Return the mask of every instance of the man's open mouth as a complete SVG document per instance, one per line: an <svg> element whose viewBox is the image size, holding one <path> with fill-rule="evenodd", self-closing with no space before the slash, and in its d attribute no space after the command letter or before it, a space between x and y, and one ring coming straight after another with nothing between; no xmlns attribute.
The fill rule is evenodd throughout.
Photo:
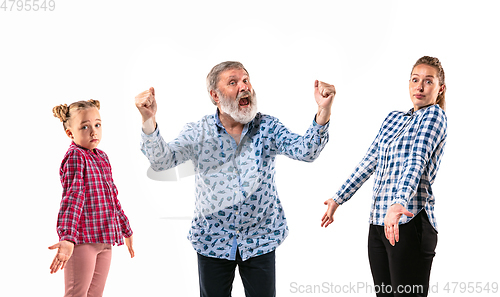
<svg viewBox="0 0 500 297"><path fill-rule="evenodd" d="M244 94L244 95L240 97L239 102L239 106L248 106L250 103L250 94Z"/></svg>
<svg viewBox="0 0 500 297"><path fill-rule="evenodd" d="M246 98L241 98L239 102L240 107L241 106L245 106L249 105L249 102L248 97L244 97Z"/></svg>

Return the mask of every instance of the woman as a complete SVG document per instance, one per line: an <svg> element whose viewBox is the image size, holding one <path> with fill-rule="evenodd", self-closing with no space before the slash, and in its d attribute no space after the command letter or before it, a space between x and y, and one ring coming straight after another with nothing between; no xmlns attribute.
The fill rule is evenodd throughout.
<svg viewBox="0 0 500 297"><path fill-rule="evenodd" d="M326 227L334 221L333 216L338 206L349 200L367 179L374 173L375 177L371 213L368 245L370 265L375 285L376 296L427 296L431 266L437 241L437 226L434 214L434 204L435 200L431 187L434 181L441 159L447 136L447 121L445 113L445 76L440 61L436 58L425 56L417 61L413 67L409 84L409 94L414 107L408 112L391 112L384 121L376 137L365 156L336 194L325 202L328 208L322 219L322 226Z"/></svg>

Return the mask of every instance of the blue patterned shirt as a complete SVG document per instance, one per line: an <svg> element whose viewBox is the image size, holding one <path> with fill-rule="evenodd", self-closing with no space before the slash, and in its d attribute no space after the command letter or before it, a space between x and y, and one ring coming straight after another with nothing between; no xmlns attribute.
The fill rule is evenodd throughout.
<svg viewBox="0 0 500 297"><path fill-rule="evenodd" d="M373 189L373 196L369 223L383 226L385 215L389 207L397 202L415 215L425 208L431 225L437 230L437 224L434 214L435 199L431 187L435 179L442 157L447 135L447 119L443 110L437 104L413 112L413 108L407 113L395 111L390 113L384 121L375 139L364 157L333 198L339 205L350 199L368 178L374 173L375 177ZM400 220L400 225L409 222L412 218L403 215Z"/></svg>
<svg viewBox="0 0 500 297"><path fill-rule="evenodd" d="M243 260L273 251L281 244L288 234L288 228L282 205L275 184L275 160L277 155L285 155L293 159L310 162L316 159L328 141L328 123L322 127L314 121L303 137L291 132L276 118L258 113L254 119L244 126L239 144L225 131L217 112L213 115L207 115L197 122L186 124L179 136L168 144L161 136L158 128L150 135L142 134L141 149L150 161L153 170L158 171L169 169L189 160L193 161L195 173L195 192L196 198L194 214L188 237L196 251L203 256L235 260L237 249Z"/></svg>

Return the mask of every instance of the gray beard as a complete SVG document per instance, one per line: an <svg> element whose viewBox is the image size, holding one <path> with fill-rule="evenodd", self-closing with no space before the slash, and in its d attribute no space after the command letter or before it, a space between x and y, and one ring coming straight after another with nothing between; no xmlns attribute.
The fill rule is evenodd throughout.
<svg viewBox="0 0 500 297"><path fill-rule="evenodd" d="M255 91L252 92L249 98L249 103L250 107L243 110L239 110L239 100L233 100L224 96L221 92L217 92L219 96L220 100L220 107L223 112L231 117L235 121L240 123L245 124L249 122L254 119L257 112L257 103Z"/></svg>

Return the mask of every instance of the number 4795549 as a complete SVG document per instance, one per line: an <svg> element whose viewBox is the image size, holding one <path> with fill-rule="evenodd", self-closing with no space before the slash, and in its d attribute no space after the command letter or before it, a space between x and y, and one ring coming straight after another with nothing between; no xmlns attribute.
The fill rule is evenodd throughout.
<svg viewBox="0 0 500 297"><path fill-rule="evenodd" d="M497 282L468 282L447 282L443 289L448 293L497 293L499 288Z"/></svg>
<svg viewBox="0 0 500 297"><path fill-rule="evenodd" d="M4 0L0 6L0 10L7 11L11 11L15 10L20 11L47 11L47 10L51 11L55 10L55 0Z"/></svg>

